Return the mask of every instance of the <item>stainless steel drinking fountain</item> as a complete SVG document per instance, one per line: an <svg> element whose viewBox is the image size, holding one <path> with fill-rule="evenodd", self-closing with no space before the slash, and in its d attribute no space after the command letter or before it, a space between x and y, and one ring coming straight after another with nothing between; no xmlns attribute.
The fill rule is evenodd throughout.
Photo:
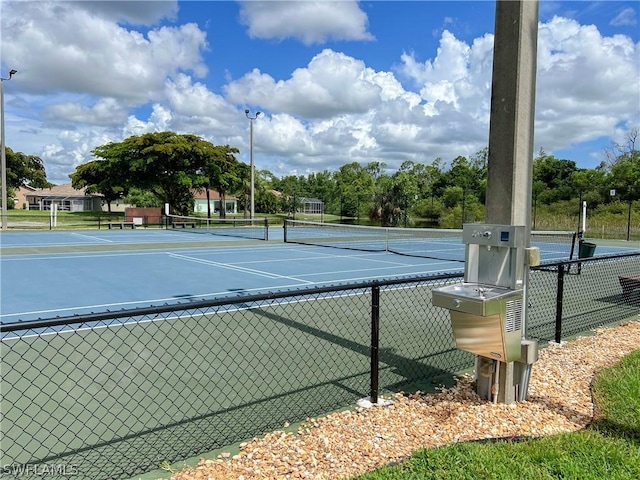
<svg viewBox="0 0 640 480"><path fill-rule="evenodd" d="M464 224L463 229L463 240L466 245L464 282L435 289L431 292L433 304L450 310L453 333L457 348L485 357L504 362L512 362L521 358L522 325L524 312L523 303L523 295L525 264L525 226L478 224Z"/></svg>

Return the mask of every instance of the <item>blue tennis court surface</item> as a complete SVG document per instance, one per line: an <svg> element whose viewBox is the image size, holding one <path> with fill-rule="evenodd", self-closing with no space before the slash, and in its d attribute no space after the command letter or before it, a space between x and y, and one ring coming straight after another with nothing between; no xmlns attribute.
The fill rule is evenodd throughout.
<svg viewBox="0 0 640 480"><path fill-rule="evenodd" d="M8 323L25 320L175 303L233 295L384 278L441 273L462 272L462 262L413 257L383 252L362 252L317 246L286 244L282 243L282 229L276 227L269 230L270 241L248 241L193 232L179 232L168 230L12 232L0 234L1 322ZM600 255L630 251L629 246L598 246ZM464 251L464 245L448 240L442 247L435 243L433 248L458 248ZM566 251L554 260L567 260ZM553 254L542 258L547 261L554 261Z"/></svg>
<svg viewBox="0 0 640 480"><path fill-rule="evenodd" d="M2 303L0 318L3 323L32 319L172 303L187 302L191 300L217 298L240 293L261 292L314 285L440 272L461 271L462 263L405 257L393 254L354 252L320 247L287 245L277 240L270 242L249 242L235 241L236 246L220 245L220 237L210 237L211 246L189 246L189 234L157 231L117 232L99 233L12 233L2 236L3 254L0 258L2 289L0 295ZM5 253L26 245L39 248L64 246L67 241L72 247L110 243L109 249L119 245L144 244L145 250L135 248L122 251L107 251L11 254ZM186 246L166 248L166 236ZM201 235L193 234L191 241L202 241Z"/></svg>

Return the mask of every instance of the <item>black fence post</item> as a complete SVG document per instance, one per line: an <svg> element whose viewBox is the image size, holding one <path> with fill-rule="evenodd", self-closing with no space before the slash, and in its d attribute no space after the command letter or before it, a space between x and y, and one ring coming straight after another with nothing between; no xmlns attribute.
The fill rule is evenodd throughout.
<svg viewBox="0 0 640 480"><path fill-rule="evenodd" d="M565 264L563 263L558 265L557 293L556 302L556 310L555 333L555 342L560 344L562 337L562 325L563 303L564 278L565 268Z"/></svg>
<svg viewBox="0 0 640 480"><path fill-rule="evenodd" d="M264 220L265 232L265 241L268 241L269 239L269 222L267 217L266 216Z"/></svg>
<svg viewBox="0 0 640 480"><path fill-rule="evenodd" d="M372 287L371 316L371 375L370 384L371 388L370 397L370 401L375 404L378 402L379 374L379 324L380 302L380 288L377 284Z"/></svg>

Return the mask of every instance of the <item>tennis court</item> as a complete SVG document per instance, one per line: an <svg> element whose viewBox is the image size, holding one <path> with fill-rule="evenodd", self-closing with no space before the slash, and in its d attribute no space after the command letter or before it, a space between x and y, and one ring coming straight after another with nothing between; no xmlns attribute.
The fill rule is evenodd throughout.
<svg viewBox="0 0 640 480"><path fill-rule="evenodd" d="M53 328L31 330L19 338L10 333L2 339L4 410L6 424L14 425L2 460L5 464L46 462L79 465L79 478L119 478L154 468L164 460L183 458L276 428L288 421L317 415L352 403L368 391L371 294L367 289L346 287L334 293L266 301L241 300L232 305L182 312L182 305L173 312L87 323L60 331ZM305 243L283 243L283 229L271 229L268 241L205 234L191 229L26 232L1 234L2 323L177 303L188 305L197 300L356 282L462 271L462 262L391 253L388 232L364 246L377 252L343 247L361 247L362 236L381 236L378 230L357 233L340 249L311 244L319 238L346 239L347 233L323 235L315 226L295 226ZM389 286L380 292L381 319L380 389L396 390L421 379L438 377L467 367L470 355L454 348L447 313L430 305L431 279L419 283ZM400 244L416 243L415 248L431 256L458 255L465 247L455 237L419 241L403 237ZM543 242L543 259L568 259L566 243ZM619 253L625 246L598 247L601 252Z"/></svg>
<svg viewBox="0 0 640 480"><path fill-rule="evenodd" d="M232 246L215 235L203 243L202 235L149 230L132 232L110 231L98 234L57 233L50 235L31 233L3 235L3 254L0 259L2 275L2 313L0 317L3 323L31 319L182 302L256 292L287 289L312 285L421 274L434 271L460 271L461 263L402 257L393 254L345 252L318 247L286 245L276 240L268 242L234 240ZM22 249L27 244L35 253L55 249L55 253L5 254L11 243Z"/></svg>
<svg viewBox="0 0 640 480"><path fill-rule="evenodd" d="M463 269L464 247L458 232L435 231L433 236L407 236L405 229L393 229L399 233L391 241L385 229L331 227L321 231L317 225L300 222L288 230L288 243L283 243L283 227L270 227L268 235L269 241L250 240L242 233L237 237L221 229L213 233L199 229L148 229L81 231L11 232L0 235L0 269L2 284L0 321L7 323L16 321L167 304L300 287L439 273L459 272ZM542 261L559 261L568 259L575 248L567 236L532 236L532 244L541 247ZM621 253L634 246L598 246L599 254Z"/></svg>

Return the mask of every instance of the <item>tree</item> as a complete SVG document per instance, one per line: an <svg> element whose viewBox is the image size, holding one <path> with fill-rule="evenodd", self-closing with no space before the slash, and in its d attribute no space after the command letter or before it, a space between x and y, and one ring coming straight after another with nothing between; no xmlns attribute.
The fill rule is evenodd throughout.
<svg viewBox="0 0 640 480"><path fill-rule="evenodd" d="M591 208L595 208L599 204L604 202L608 196L605 193L606 186L605 171L594 169L580 169L572 173L572 181L575 187L578 191L582 200L587 202Z"/></svg>
<svg viewBox="0 0 640 480"><path fill-rule="evenodd" d="M414 166L409 163L403 163L405 168L398 171L393 176L385 175L381 175L376 182L376 203L374 208L370 209L370 220L379 220L382 226L407 226L408 222L408 211L415 203L419 190L416 176L411 171Z"/></svg>
<svg viewBox="0 0 640 480"><path fill-rule="evenodd" d="M47 181L45 169L41 158L34 155L27 155L21 152L14 152L10 147L5 147L6 169L6 175L7 191L3 193L6 195L8 200L6 204L8 208L13 208L14 204L13 200L14 190L27 185L36 188L48 188L53 185Z"/></svg>
<svg viewBox="0 0 640 480"><path fill-rule="evenodd" d="M162 204L169 203L171 213L186 215L192 211L194 199L193 191L207 187L212 182L205 172L213 160L221 155L221 151L208 142L195 135L170 132L156 132L128 138L121 142L114 142L95 148L92 153L97 157L108 161L108 170L121 172L127 183L126 187L132 187L151 192ZM224 152L227 147L222 147Z"/></svg>
<svg viewBox="0 0 640 480"><path fill-rule="evenodd" d="M279 199L273 191L263 190L258 190L256 193L255 203L255 207L257 211L268 214L276 214L279 210Z"/></svg>
<svg viewBox="0 0 640 480"><path fill-rule="evenodd" d="M40 157L33 155L27 155L21 152L14 152L11 148L5 147L6 169L6 174L7 192L5 192L9 201L7 203L8 208L14 208L13 200L14 190L27 185L36 188L48 188L53 185L47 181L45 168Z"/></svg>
<svg viewBox="0 0 640 480"><path fill-rule="evenodd" d="M377 161L372 161L374 162L371 162L367 165L366 170L370 173L374 180L375 181L382 175L384 170L387 167L386 163Z"/></svg>
<svg viewBox="0 0 640 480"><path fill-rule="evenodd" d="M470 159L470 167L472 172L474 191L476 196L481 204L484 204L486 200L486 191L488 171L488 147L485 147L474 154Z"/></svg>
<svg viewBox="0 0 640 480"><path fill-rule="evenodd" d="M205 159L205 161L201 171L206 178L202 187L216 189L220 195L220 218L226 218L226 197L227 193L245 193L247 186L246 180L250 178L250 166L239 162L234 155L240 151L236 148L226 145L224 146L212 146L209 157Z"/></svg>
<svg viewBox="0 0 640 480"><path fill-rule="evenodd" d="M367 168L362 167L358 162L353 162L343 165L334 175L337 192L339 192L340 210L339 215L351 217L359 217L361 203L370 198L374 190L374 176L371 163Z"/></svg>
<svg viewBox="0 0 640 480"><path fill-rule="evenodd" d="M330 172L327 169L322 172L314 173L309 174L307 183L308 195L311 197L320 199L326 203L335 197L335 183Z"/></svg>
<svg viewBox="0 0 640 480"><path fill-rule="evenodd" d="M418 214L427 216L433 220L437 217L440 208L436 208L435 198L441 196L444 188L445 178L443 170L444 160L438 156L430 165L420 164L414 164L413 173L416 177L417 184L419 189L419 197L423 199L428 199L428 203L422 202Z"/></svg>
<svg viewBox="0 0 640 480"><path fill-rule="evenodd" d="M27 155L21 152L14 152L10 147L5 147L6 171L7 175L6 180L8 188L16 189L26 185L36 188L48 188L53 185L47 181L45 168L40 157L33 155Z"/></svg>
<svg viewBox="0 0 640 480"><path fill-rule="evenodd" d="M143 191L139 189L135 188L131 188L123 199L124 203L143 208L146 207L162 207L161 203L154 195L149 192Z"/></svg>
<svg viewBox="0 0 640 480"><path fill-rule="evenodd" d="M640 129L634 128L626 134L624 143L614 143L604 151L607 158L608 182L611 188L621 189L626 200L630 201L640 198L640 150L638 150L637 145L640 133Z"/></svg>
<svg viewBox="0 0 640 480"><path fill-rule="evenodd" d="M553 155L549 155L542 149L540 149L539 156L534 159L533 166L533 181L542 181L548 188L540 194L538 200L546 204L554 203L560 200L570 200L577 191L573 182L573 173L577 171L576 162L569 160L557 159Z"/></svg>
<svg viewBox="0 0 640 480"><path fill-rule="evenodd" d="M86 193L98 193L103 195L108 207L108 211L111 212L111 203L127 195L127 180L123 173L119 168L114 168L110 161L102 160L94 160L78 166L75 172L69 175L72 181L72 187L76 189L86 188Z"/></svg>
<svg viewBox="0 0 640 480"><path fill-rule="evenodd" d="M278 210L291 213L294 213L296 208L297 198L307 195L305 176L287 175L276 181L273 186L275 190L281 193Z"/></svg>

